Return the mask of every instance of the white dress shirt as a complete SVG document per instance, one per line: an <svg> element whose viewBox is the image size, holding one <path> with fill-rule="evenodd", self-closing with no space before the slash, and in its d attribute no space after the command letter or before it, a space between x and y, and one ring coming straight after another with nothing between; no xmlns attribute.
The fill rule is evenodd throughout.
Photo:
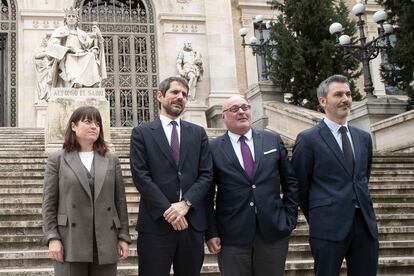
<svg viewBox="0 0 414 276"><path fill-rule="evenodd" d="M168 141L169 145L171 145L171 136L173 127L171 123L172 120L166 116L160 114L159 117L160 118L163 129ZM180 129L180 118L175 118L177 119L173 120L177 122L177 126L176 127L177 129L179 144L181 140L180 137L181 136Z"/></svg>
<svg viewBox="0 0 414 276"><path fill-rule="evenodd" d="M172 120L166 116L160 114L159 117L160 118L163 129L168 141L169 145L171 145L171 137L173 126L171 123ZM179 144L181 140L180 138L181 136L180 129L180 118L175 118L177 119L173 120L177 122L176 130L177 129ZM179 196L179 201L181 201L182 197L182 190L180 187Z"/></svg>
<svg viewBox="0 0 414 276"><path fill-rule="evenodd" d="M232 144L234 150L236 154L240 164L244 170L244 166L243 159L240 146L240 142L239 139L241 135L236 134L231 132L232 131L228 131L228 135ZM254 145L253 140L252 131L250 128L249 131L243 135L246 137L245 143L246 142L249 147L251 154L252 152L253 161L255 160L254 149Z"/></svg>
<svg viewBox="0 0 414 276"><path fill-rule="evenodd" d="M355 153L352 139L348 126L347 121L344 125L340 125L336 123L325 117L323 120L327 125L331 131L341 150L342 150L342 137L340 132L339 129L341 126L345 126L347 129L347 135L351 145L354 157L355 157Z"/></svg>

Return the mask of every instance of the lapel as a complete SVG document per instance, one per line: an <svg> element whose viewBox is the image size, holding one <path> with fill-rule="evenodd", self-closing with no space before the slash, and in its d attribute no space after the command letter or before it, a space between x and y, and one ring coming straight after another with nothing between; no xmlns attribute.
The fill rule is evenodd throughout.
<svg viewBox="0 0 414 276"><path fill-rule="evenodd" d="M231 142L230 138L226 132L222 137L221 135L221 141L220 146L222 150L226 156L230 161L232 165L244 175L245 175L246 179L248 177L245 171L240 164Z"/></svg>
<svg viewBox="0 0 414 276"><path fill-rule="evenodd" d="M90 199L92 199L91 192L89 185L88 179L86 174L85 169L77 151L73 151L71 152L64 152L64 158L69 167L72 169L79 181L81 185L85 191L88 195Z"/></svg>
<svg viewBox="0 0 414 276"><path fill-rule="evenodd" d="M354 173L357 172L360 165L361 160L360 157L361 155L359 154L361 151L362 140L359 134L356 129L348 124L348 129L349 129L352 140L353 150L354 148Z"/></svg>
<svg viewBox="0 0 414 276"><path fill-rule="evenodd" d="M241 165L237 156L235 152L229 136L226 131L226 133L221 137L221 141L220 145L222 150L227 157L230 161L233 166L247 179L250 181L250 180L246 172Z"/></svg>
<svg viewBox="0 0 414 276"><path fill-rule="evenodd" d="M95 178L94 176L95 184L94 182L95 187L95 191L94 200L96 201L101 190L102 189L107 170L109 161L108 157L104 156L102 156L96 152L95 153L94 160Z"/></svg>
<svg viewBox="0 0 414 276"><path fill-rule="evenodd" d="M191 144L191 140L193 136L192 128L190 126L186 121L180 120L180 153L179 168L181 168L185 159L189 149L189 145Z"/></svg>
<svg viewBox="0 0 414 276"><path fill-rule="evenodd" d="M259 163L263 154L263 139L262 135L258 132L252 129L253 140L254 146L254 161L253 180L259 167Z"/></svg>
<svg viewBox="0 0 414 276"><path fill-rule="evenodd" d="M336 140L328 126L322 121L318 124L320 134L322 138L334 154L340 163L348 174L352 174L348 171L343 154Z"/></svg>
<svg viewBox="0 0 414 276"><path fill-rule="evenodd" d="M161 151L170 163L175 167L176 167L176 165L169 145L168 141L161 123L161 120L158 118L151 123L150 122L150 127L152 131L152 135L155 141L158 145L160 147Z"/></svg>

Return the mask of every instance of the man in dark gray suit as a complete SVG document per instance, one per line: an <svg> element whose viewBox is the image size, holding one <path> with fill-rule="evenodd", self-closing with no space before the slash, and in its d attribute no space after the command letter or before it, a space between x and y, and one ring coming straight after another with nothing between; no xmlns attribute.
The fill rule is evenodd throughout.
<svg viewBox="0 0 414 276"><path fill-rule="evenodd" d="M245 99L235 95L223 103L222 118L228 130L226 134L211 141L210 146L213 158L214 180L217 186L216 205L215 211L213 207L214 189L212 189L208 211L209 226L206 236L207 244L211 253L218 253L219 266L222 276L283 276L288 247L289 236L296 225L298 201L297 188L297 181L289 161L286 149L279 135L271 132L251 129L251 113L250 106ZM282 187L283 198L279 195Z"/></svg>
<svg viewBox="0 0 414 276"><path fill-rule="evenodd" d="M130 161L133 180L141 195L139 209L138 222L136 228L138 232L138 242L139 276L168 276L173 263L174 275L183 276L195 276L200 274L204 256L204 232L207 227L205 203L205 198L210 188L212 181L212 162L211 155L208 149L208 138L203 128L180 119L180 115L183 111L188 98L188 84L183 78L173 77L166 79L160 83L156 96L160 104L160 116L152 122L134 128L131 137L131 148Z"/></svg>
<svg viewBox="0 0 414 276"><path fill-rule="evenodd" d="M333 75L321 83L317 90L317 94L320 105L325 109L325 117L319 124L312 128L304 131L298 135L293 151L292 163L299 181L300 206L309 224L310 232L310 244L315 263L315 274L319 276L332 276L339 275L341 266L345 257L349 276L372 276L376 275L378 260L378 233L376 219L368 188L368 183L370 175L372 154L372 142L369 134L355 127L348 125L347 118L351 107L352 99L348 79L341 75Z"/></svg>

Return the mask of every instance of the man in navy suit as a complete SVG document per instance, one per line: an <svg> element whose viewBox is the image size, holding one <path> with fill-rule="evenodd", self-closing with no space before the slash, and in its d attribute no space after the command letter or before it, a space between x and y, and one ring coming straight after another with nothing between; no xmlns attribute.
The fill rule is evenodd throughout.
<svg viewBox="0 0 414 276"><path fill-rule="evenodd" d="M376 219L368 188L372 156L372 142L369 134L357 128L348 125L347 118L351 107L352 99L348 79L341 75L333 75L322 82L316 91L320 104L325 111L325 117L319 124L312 128L304 131L298 135L293 151L292 163L299 181L299 196L300 206L309 224L310 236L309 240L314 260L314 269L316 276L332 276L339 275L342 262L346 259L348 275L353 276L367 276L376 275L378 263L378 233Z"/></svg>
<svg viewBox="0 0 414 276"><path fill-rule="evenodd" d="M170 274L171 264L173 264L174 275L183 276L195 276L200 274L204 256L204 232L207 227L205 203L205 198L209 191L212 181L212 162L211 155L208 149L208 138L203 128L180 119L180 115L183 111L188 98L189 87L184 79L176 77L170 77L160 83L156 96L160 104L160 116L152 122L134 128L131 137L131 146L130 161L133 180L140 193L140 202L137 226L138 236L137 246L139 263L139 276L166 276Z"/></svg>
<svg viewBox="0 0 414 276"><path fill-rule="evenodd" d="M207 244L210 252L217 253L221 276L283 276L290 234L296 225L298 202L298 185L285 148L281 138L278 134L266 131L255 130L251 128L251 108L247 101L239 96L233 96L223 103L222 118L228 130L224 135L211 141L210 146L213 158L214 178L217 187L216 208L213 208L214 189L212 189L208 211L209 228L206 234ZM282 190L283 198L279 195Z"/></svg>

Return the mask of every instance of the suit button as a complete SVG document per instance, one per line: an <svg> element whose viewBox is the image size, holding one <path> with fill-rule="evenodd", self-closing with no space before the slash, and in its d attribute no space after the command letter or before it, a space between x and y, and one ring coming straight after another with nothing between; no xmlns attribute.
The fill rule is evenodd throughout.
<svg viewBox="0 0 414 276"><path fill-rule="evenodd" d="M256 185L252 185L252 188L255 189L256 187Z"/></svg>
<svg viewBox="0 0 414 276"><path fill-rule="evenodd" d="M179 176L183 175L182 174L179 170L178 175Z"/></svg>
<svg viewBox="0 0 414 276"><path fill-rule="evenodd" d="M110 228L112 231L114 228L113 224Z"/></svg>
<svg viewBox="0 0 414 276"><path fill-rule="evenodd" d="M73 221L71 224L72 227L75 227L76 225L75 221L74 223Z"/></svg>
<svg viewBox="0 0 414 276"><path fill-rule="evenodd" d="M76 204L72 204L72 208L76 208Z"/></svg>
<svg viewBox="0 0 414 276"><path fill-rule="evenodd" d="M108 206L107 211L110 211L111 209L111 207L109 207Z"/></svg>
<svg viewBox="0 0 414 276"><path fill-rule="evenodd" d="M250 202L250 206L254 206L254 202Z"/></svg>

